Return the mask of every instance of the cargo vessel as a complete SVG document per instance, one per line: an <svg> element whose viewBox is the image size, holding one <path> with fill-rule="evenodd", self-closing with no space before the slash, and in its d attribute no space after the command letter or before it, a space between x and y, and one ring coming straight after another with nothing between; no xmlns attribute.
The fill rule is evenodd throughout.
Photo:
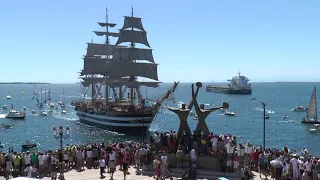
<svg viewBox="0 0 320 180"><path fill-rule="evenodd" d="M240 71L238 74L238 76L233 77L231 80L227 80L230 82L227 87L226 87L219 85L210 85L206 86L206 91L209 92L220 93L229 94L233 94L248 95L252 94L252 89L251 84L247 83L251 80L246 77L241 75Z"/></svg>

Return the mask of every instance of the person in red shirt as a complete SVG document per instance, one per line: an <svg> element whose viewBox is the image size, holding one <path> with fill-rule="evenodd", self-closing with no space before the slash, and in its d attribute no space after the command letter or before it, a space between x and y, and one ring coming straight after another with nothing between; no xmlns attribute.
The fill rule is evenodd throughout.
<svg viewBox="0 0 320 180"><path fill-rule="evenodd" d="M129 166L130 160L130 151L129 153L128 149L126 149L124 155L124 162L128 163Z"/></svg>
<svg viewBox="0 0 320 180"><path fill-rule="evenodd" d="M255 150L254 150L252 155L253 157L253 165L256 170L258 170L258 165L259 157L259 153L257 149Z"/></svg>

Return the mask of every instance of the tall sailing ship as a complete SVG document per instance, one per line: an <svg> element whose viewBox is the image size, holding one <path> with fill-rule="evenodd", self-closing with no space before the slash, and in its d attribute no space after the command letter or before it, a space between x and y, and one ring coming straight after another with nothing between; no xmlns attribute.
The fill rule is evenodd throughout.
<svg viewBox="0 0 320 180"><path fill-rule="evenodd" d="M148 129L160 107L161 103L173 97L173 94L179 82L174 82L173 86L155 100L149 100L141 94L141 86L157 88L159 84L157 69L158 65L154 62L153 54L147 39L146 32L142 24L141 18L133 16L133 8L131 16L124 16L124 23L122 28L117 32L112 32L108 29L115 27L116 24L108 22L108 14L106 8L106 22L97 22L100 26L106 28L105 31L93 31L98 36L106 36L106 42L102 44L94 43L88 43L87 52L84 58L84 67L80 74L83 86L91 89L91 101L84 96L83 100L75 102L75 110L81 122L121 132L144 132ZM136 43L144 45L150 48L137 48ZM118 38L114 45L109 41L113 38ZM104 98L101 92L102 87L106 88ZM148 79L147 81L141 81L141 78Z"/></svg>

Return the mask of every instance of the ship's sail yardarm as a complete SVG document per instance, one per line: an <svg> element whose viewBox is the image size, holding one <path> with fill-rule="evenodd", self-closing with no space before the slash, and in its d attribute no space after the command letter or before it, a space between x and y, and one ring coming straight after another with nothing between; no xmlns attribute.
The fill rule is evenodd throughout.
<svg viewBox="0 0 320 180"><path fill-rule="evenodd" d="M310 120L317 120L317 108L316 93L316 88L315 86L311 96L309 104L309 107L307 113L307 119Z"/></svg>

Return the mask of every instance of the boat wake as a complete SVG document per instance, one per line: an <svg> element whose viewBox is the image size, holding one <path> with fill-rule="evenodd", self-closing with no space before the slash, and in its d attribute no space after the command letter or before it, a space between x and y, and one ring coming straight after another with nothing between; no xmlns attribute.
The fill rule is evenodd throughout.
<svg viewBox="0 0 320 180"><path fill-rule="evenodd" d="M267 110L266 108L266 113L272 114L276 113L275 112L271 110ZM260 111L264 111L263 110L262 108L254 108L254 110Z"/></svg>
<svg viewBox="0 0 320 180"><path fill-rule="evenodd" d="M58 119L63 119L69 121L76 121L80 119L77 118L72 117L74 118L71 117L68 117L64 115L61 115L53 114L54 117Z"/></svg>

